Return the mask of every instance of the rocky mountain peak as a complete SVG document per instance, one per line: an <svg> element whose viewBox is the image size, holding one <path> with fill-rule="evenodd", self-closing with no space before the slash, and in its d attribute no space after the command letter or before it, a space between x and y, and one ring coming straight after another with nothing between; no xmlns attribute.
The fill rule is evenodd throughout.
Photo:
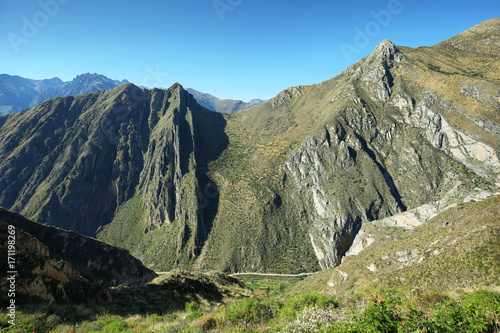
<svg viewBox="0 0 500 333"><path fill-rule="evenodd" d="M390 70L398 64L407 63L406 57L391 40L386 39L379 43L371 54L361 60L357 63L344 70L340 75L352 76L353 80L360 82L362 87L364 87L374 99L376 101L383 103L387 102L392 93L393 78Z"/></svg>
<svg viewBox="0 0 500 333"><path fill-rule="evenodd" d="M391 68L394 67L395 63L407 63L406 57L390 39L385 39L376 46L373 52L353 65L341 72L341 75L350 75L354 74L356 78L372 78L371 81L376 81L380 79L382 73Z"/></svg>
<svg viewBox="0 0 500 333"><path fill-rule="evenodd" d="M128 83L128 80L113 80L101 74L96 73L90 74L92 73L84 73L86 74L81 74L76 76L71 82L74 84L91 84L104 83L108 83L113 82L117 87L118 85Z"/></svg>
<svg viewBox="0 0 500 333"><path fill-rule="evenodd" d="M387 39L386 39L382 41L375 47L374 53L385 54L386 56L393 55L398 51L397 47L396 46L391 40Z"/></svg>
<svg viewBox="0 0 500 333"><path fill-rule="evenodd" d="M180 83L176 82L169 88L175 90L177 89L184 90L183 86Z"/></svg>
<svg viewBox="0 0 500 333"><path fill-rule="evenodd" d="M364 64L381 63L388 65L392 68L393 62L405 62L406 60L404 54L400 52L400 51L394 43L388 39L385 39L377 45L372 53L364 59Z"/></svg>

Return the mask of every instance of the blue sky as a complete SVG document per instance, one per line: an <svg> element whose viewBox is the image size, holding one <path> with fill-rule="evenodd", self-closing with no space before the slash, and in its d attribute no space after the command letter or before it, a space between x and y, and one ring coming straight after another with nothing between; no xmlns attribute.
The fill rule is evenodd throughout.
<svg viewBox="0 0 500 333"><path fill-rule="evenodd" d="M275 1L271 0L188 0L181 1L77 0L0 0L0 72L36 79L58 77L66 81L86 72L102 74L114 79L126 79L139 85L168 87L175 82L219 97L246 100L257 98L268 99L289 86L319 83L332 77L351 64L370 53L378 42L388 38L396 44L413 47L433 45L485 20L500 16L500 2L496 0L452 1L400 0L366 0L341 2L333 0L304 1L300 0Z"/></svg>

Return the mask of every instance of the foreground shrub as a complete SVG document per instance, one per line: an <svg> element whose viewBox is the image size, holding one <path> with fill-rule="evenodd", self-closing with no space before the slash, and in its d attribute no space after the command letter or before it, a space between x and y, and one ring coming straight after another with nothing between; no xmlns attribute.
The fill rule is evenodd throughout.
<svg viewBox="0 0 500 333"><path fill-rule="evenodd" d="M381 332L394 333L398 332L398 326L403 321L400 315L395 308L394 303L380 300L376 300L368 306L358 319L358 327L363 328L363 332Z"/></svg>
<svg viewBox="0 0 500 333"><path fill-rule="evenodd" d="M233 306L229 306L226 310L226 317L229 322L234 323L241 323L241 322L258 324L266 322L276 317L282 305L282 303L273 298L263 299L248 299Z"/></svg>
<svg viewBox="0 0 500 333"><path fill-rule="evenodd" d="M195 319L197 319L203 316L203 313L200 311L199 304L193 301L194 302L189 302L185 303L185 310L191 313L186 316L185 320L189 321Z"/></svg>
<svg viewBox="0 0 500 333"><path fill-rule="evenodd" d="M463 304L459 301L451 300L444 303L437 308L435 313L432 318L435 326L435 330L439 332L493 332L492 322L482 310L473 303L467 303Z"/></svg>
<svg viewBox="0 0 500 333"><path fill-rule="evenodd" d="M128 325L122 321L120 320L106 324L103 328L102 330L103 332L116 333L120 333L126 331L124 330L128 328Z"/></svg>
<svg viewBox="0 0 500 333"><path fill-rule="evenodd" d="M9 317L5 316L2 321L2 325L6 331L11 332L44 332L48 331L53 328L54 328L51 323L51 319L47 324L45 314L38 312L34 314L23 313L22 311L17 311L16 316L15 322L15 326L11 326L8 322Z"/></svg>
<svg viewBox="0 0 500 333"><path fill-rule="evenodd" d="M203 332L216 328L217 324L217 320L211 315L204 315L198 320L197 325Z"/></svg>
<svg viewBox="0 0 500 333"><path fill-rule="evenodd" d="M335 297L331 296L327 296L316 293L303 293L295 296L287 300L284 305L279 314L284 318L290 319L291 320L295 319L298 313L302 312L305 308L314 307L321 309L328 307L334 308L339 306L339 303Z"/></svg>
<svg viewBox="0 0 500 333"><path fill-rule="evenodd" d="M500 292L492 292L483 290L479 290L471 294L462 297L462 302L465 306L470 304L474 304L492 319L499 320L500 312Z"/></svg>
<svg viewBox="0 0 500 333"><path fill-rule="evenodd" d="M298 316L296 320L285 325L279 332L288 333L298 333L321 332L332 324L336 321L340 319L331 309L322 309L317 307L305 308Z"/></svg>
<svg viewBox="0 0 500 333"><path fill-rule="evenodd" d="M193 301L191 302L186 302L185 305L185 310L188 312L195 312L199 310L199 304Z"/></svg>
<svg viewBox="0 0 500 333"><path fill-rule="evenodd" d="M385 301L377 299L362 311L352 311L348 322L334 321L325 332L454 332L498 332L498 322L494 322L499 314L497 310L500 303L500 297L498 293L481 292L466 296L461 300L446 300L436 304L431 308L426 308L425 312L421 309L407 304L403 306L399 300L388 296Z"/></svg>

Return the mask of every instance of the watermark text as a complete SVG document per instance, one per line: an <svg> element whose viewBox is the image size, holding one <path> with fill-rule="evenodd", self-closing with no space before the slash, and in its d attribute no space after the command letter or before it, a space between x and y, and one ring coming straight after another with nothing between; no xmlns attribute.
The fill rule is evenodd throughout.
<svg viewBox="0 0 500 333"><path fill-rule="evenodd" d="M7 308L7 315L9 319L8 321L10 325L15 325L16 315L16 278L17 274L16 267L16 230L14 225L8 225L7 257L7 280L8 284L7 295L9 300Z"/></svg>

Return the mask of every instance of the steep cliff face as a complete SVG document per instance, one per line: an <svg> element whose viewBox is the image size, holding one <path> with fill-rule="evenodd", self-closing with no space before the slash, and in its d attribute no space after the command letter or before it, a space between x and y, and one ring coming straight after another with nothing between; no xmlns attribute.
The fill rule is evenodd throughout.
<svg viewBox="0 0 500 333"><path fill-rule="evenodd" d="M133 194L134 188L130 186L138 176L142 159L142 138L147 136L147 125L148 111L146 107L131 113L132 106L138 106L139 102L131 100L133 86L129 85L106 92L50 100L27 112L11 115L2 128L2 142L0 150L5 157L1 166L2 176L0 181L1 205L14 209L40 222L78 231L87 235L95 235L95 231L103 222L111 218L117 205ZM17 148L11 149L14 144Z"/></svg>
<svg viewBox="0 0 500 333"><path fill-rule="evenodd" d="M450 112L449 102L437 96L437 92L407 89L411 82L397 72L418 70L395 45L386 40L379 44L372 54L341 74L345 83L334 95L331 102L339 103L334 120L305 141L288 159L285 165L287 179L301 217L311 224L309 231L312 245L322 268L334 267L349 248L358 231L363 223L388 217L442 198L446 195L459 198L461 191L469 192L474 185L497 182L500 168L497 153L494 149L451 125L444 115ZM467 166L478 175L470 177L461 165ZM485 177L485 182L481 182L481 177Z"/></svg>
<svg viewBox="0 0 500 333"><path fill-rule="evenodd" d="M137 194L121 206L111 224L102 229L99 234L99 238L117 245L121 243L132 249L134 254L142 258L151 255L162 257L161 262L167 261L173 266L177 266L180 260L186 262L199 256L210 231L212 222L218 206L218 194L217 187L207 175L209 161L215 159L227 145L227 138L224 132L225 121L222 116L204 109L197 104L193 97L178 85L170 88L168 95L161 99L152 99L151 108L158 111L152 112L149 121L151 130L147 147L144 151L144 160L137 184ZM160 248L155 248L156 243Z"/></svg>
<svg viewBox="0 0 500 333"><path fill-rule="evenodd" d="M77 233L39 224L28 220L20 215L0 208L0 228L2 232L2 246L6 247L8 226L14 226L16 243L15 260L15 269L18 273L16 280L17 290L23 295L49 301L76 302L88 301L92 303L106 301L103 297L107 294L107 288L120 285L137 287L145 284L156 277L155 273L143 266L141 262L132 256L126 250L116 248L91 238L86 237ZM6 251L2 251L2 261L7 262ZM6 281L2 281L1 290L7 287Z"/></svg>
<svg viewBox="0 0 500 333"><path fill-rule="evenodd" d="M179 86L174 86L168 91L158 90L144 91L132 85L126 85L109 91L51 100L28 112L12 115L2 127L2 142L0 150L5 158L1 164L2 174L0 181L1 205L12 208L40 222L78 231L87 235L94 235L99 227L111 221L117 207L134 196L137 186L144 199L144 208L147 213L147 230L164 223L169 223L176 218L198 222L197 207L198 172L205 162L196 160L195 154L197 135L193 126L193 115L189 106L194 104L192 98ZM193 174L190 180L180 181L187 174Z"/></svg>
<svg viewBox="0 0 500 333"><path fill-rule="evenodd" d="M174 263L182 256L188 260L199 255L208 235L217 208L218 196L217 187L208 177L208 162L217 157L227 144L227 138L224 132L225 121L221 115L202 108L178 83L167 90L144 90L129 84L104 92L50 100L31 110L4 118L1 133L0 153L4 157L0 163L0 205L11 208L41 222L95 237L99 229L101 238L113 244L124 246L142 242L143 235L165 225L175 236L168 237L172 242L166 250ZM138 232L124 235L125 240L115 236L125 228L134 227ZM136 205L141 217L128 214L130 205ZM138 249L134 254L141 256L142 252Z"/></svg>

